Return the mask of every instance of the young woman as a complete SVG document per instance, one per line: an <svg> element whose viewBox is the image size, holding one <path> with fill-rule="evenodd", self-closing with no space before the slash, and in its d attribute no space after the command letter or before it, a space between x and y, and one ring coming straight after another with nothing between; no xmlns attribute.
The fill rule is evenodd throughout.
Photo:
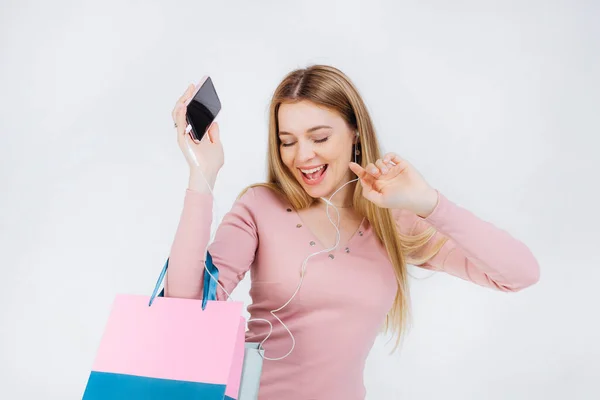
<svg viewBox="0 0 600 400"><path fill-rule="evenodd" d="M252 303L248 308L250 318L246 341L260 342L270 333L270 327L260 319L272 322L273 332L264 345L266 358L261 379L260 399L342 399L347 400L364 399L363 370L368 353L382 327L390 328L400 339L406 325L409 301L407 263L438 271L443 271L476 284L503 291L518 291L537 282L540 272L536 260L526 245L453 203L428 183L410 163L395 154L381 155L373 124L358 91L342 72L330 66L317 65L289 73L276 89L270 106L268 181L245 190L223 219L208 250L219 273L219 283L229 294L250 270ZM172 248L165 290L166 297L200 298L202 294L205 250L209 240L212 217L212 187L224 160L218 125L214 125L200 143L193 143L185 132L185 101L193 94L193 84L178 101L172 113L177 129L178 142L190 166L189 186L185 195L183 210ZM327 210L339 228L339 244L333 251L338 232L327 217ZM278 311L296 291L302 278L302 286L290 303ZM224 301L228 296L219 288L217 298ZM190 148L201 165L196 167ZM306 256L320 251L305 264Z"/></svg>

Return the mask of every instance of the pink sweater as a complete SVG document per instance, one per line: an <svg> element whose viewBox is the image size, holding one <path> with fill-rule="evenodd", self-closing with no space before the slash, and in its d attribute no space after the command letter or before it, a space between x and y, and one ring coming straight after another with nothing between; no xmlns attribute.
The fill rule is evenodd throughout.
<svg viewBox="0 0 600 400"><path fill-rule="evenodd" d="M364 399L363 370L367 356L395 298L396 288L394 273L386 253L366 220L347 244L330 254L324 253L310 259L302 288L292 302L277 314L295 335L296 348L287 358L277 361L264 360L259 399L263 400ZM323 248L287 202L267 188L259 187L248 190L233 206L220 225L209 250L220 273L219 281L230 293L250 270L252 304L247 308L252 318L267 318L274 326L273 334L264 344L266 357L275 358L286 355L292 344L290 336L268 311L281 307L291 296L299 283L301 263L310 254ZM439 202L432 214L425 220L405 210L393 211L399 230L404 233L417 233L432 225L439 230L434 240L444 235L450 238L438 254L421 267L445 272L480 285L504 291L517 291L533 284L539 279L539 268L535 258L525 245L508 234L453 203L438 192ZM209 239L212 219L212 196L187 189L182 215L172 248L165 292L170 297L202 298L204 250ZM263 340L270 327L262 322L250 322L246 340L256 342ZM218 288L218 299L224 300L226 295Z"/></svg>

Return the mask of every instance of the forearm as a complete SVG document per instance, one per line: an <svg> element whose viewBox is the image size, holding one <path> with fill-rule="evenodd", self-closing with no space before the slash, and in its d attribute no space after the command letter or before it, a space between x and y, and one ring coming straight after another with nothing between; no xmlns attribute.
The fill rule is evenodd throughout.
<svg viewBox="0 0 600 400"><path fill-rule="evenodd" d="M424 220L432 225L441 233L450 238L451 242L440 252L433 263L442 261L442 268L448 272L474 278L479 273L483 274L498 286L507 290L518 290L533 284L539 279L539 265L528 247L505 231L488 222L482 220L469 211L451 202L445 198L440 197L440 202L433 212Z"/></svg>
<svg viewBox="0 0 600 400"><path fill-rule="evenodd" d="M205 253L210 236L210 231L212 220L212 195L188 189L185 196L183 209L172 246L165 286L165 294L172 297L197 298L201 296L204 267Z"/></svg>

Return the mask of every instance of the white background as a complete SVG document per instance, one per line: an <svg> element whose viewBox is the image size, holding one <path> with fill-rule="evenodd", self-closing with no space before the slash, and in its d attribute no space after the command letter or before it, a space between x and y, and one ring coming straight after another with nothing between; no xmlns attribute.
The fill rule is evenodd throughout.
<svg viewBox="0 0 600 400"><path fill-rule="evenodd" d="M593 1L301 1L264 1L210 2L83 2L3 1L0 22L1 63L0 68L0 244L2 283L0 294L0 386L5 399L80 399L116 292L149 294L171 246L187 182L186 164L176 144L170 111L184 88L210 73L224 105L219 121L227 159L215 189L220 218L244 186L264 179L268 100L280 79L291 69L315 63L329 63L345 71L357 85L371 111L385 151L396 151L408 159L447 197L526 242L541 263L541 281L533 287L517 294L498 293L446 275L412 269L414 324L401 352L391 356L384 337L375 344L364 373L369 399L600 399L599 247L598 172L600 65L600 5ZM249 302L247 280L235 292L233 298Z"/></svg>

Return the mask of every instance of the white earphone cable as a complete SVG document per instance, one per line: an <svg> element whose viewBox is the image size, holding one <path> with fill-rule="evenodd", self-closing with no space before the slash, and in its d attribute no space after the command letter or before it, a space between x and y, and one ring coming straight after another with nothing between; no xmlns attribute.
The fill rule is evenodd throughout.
<svg viewBox="0 0 600 400"><path fill-rule="evenodd" d="M270 311L270 314L281 324L291 337L292 341L292 348L283 356L275 358L270 358L263 355L264 359L275 361L284 359L292 353L295 347L295 338L290 330L285 324L275 313L280 311L290 304L297 294L302 286L308 261L313 257L317 255L335 250L339 245L341 235L339 230L340 216L339 210L337 208L330 200L343 188L350 183L358 181L360 179L356 178L345 183L332 194L328 199L321 197L321 198L326 204L326 213L329 220L336 230L336 239L335 243L331 248L327 248L313 253L306 257L302 264L299 283L295 291L287 302L277 309ZM268 321L264 319L251 319L247 322L260 321L268 322L271 328L269 333L260 344L261 348L271 335L273 330L273 325ZM337 216L337 223L334 223L329 212L329 206L331 206L335 209ZM355 150L354 155L354 162L357 163L357 154ZM358 131L355 136L359 136Z"/></svg>
<svg viewBox="0 0 600 400"><path fill-rule="evenodd" d="M336 240L334 246L313 253L306 257L301 266L300 279L298 286L288 301L280 307L270 311L270 314L281 324L291 337L292 341L292 347L284 356L273 358L262 355L263 359L274 361L281 360L287 357L293 352L296 342L294 335L281 319L275 313L284 309L295 297L301 288L306 272L306 267L309 259L317 255L335 250L339 245L341 235L339 230L340 216L339 209L330 201L342 188L351 183L360 180L357 178L347 182L335 191L328 199L321 197L326 204L326 213L329 221L334 227L336 231ZM260 343L261 350L265 342L269 339L273 332L273 325L269 320L261 318L251 318L246 322L266 322L270 327L270 331ZM205 182L213 198L214 214L219 215L218 209L213 190L200 168L200 174ZM223 291L227 296L228 301L231 295L210 272L204 259L204 268L209 275ZM190 145L189 140L186 136L188 152L196 166L200 167L198 160ZM335 209L337 216L337 224L333 221L329 212L329 205ZM211 234L204 253L206 255L216 233L211 230ZM188 125L185 132L188 133L192 126ZM354 161L357 162L357 156L355 151L354 156ZM358 138L358 131L356 135Z"/></svg>

